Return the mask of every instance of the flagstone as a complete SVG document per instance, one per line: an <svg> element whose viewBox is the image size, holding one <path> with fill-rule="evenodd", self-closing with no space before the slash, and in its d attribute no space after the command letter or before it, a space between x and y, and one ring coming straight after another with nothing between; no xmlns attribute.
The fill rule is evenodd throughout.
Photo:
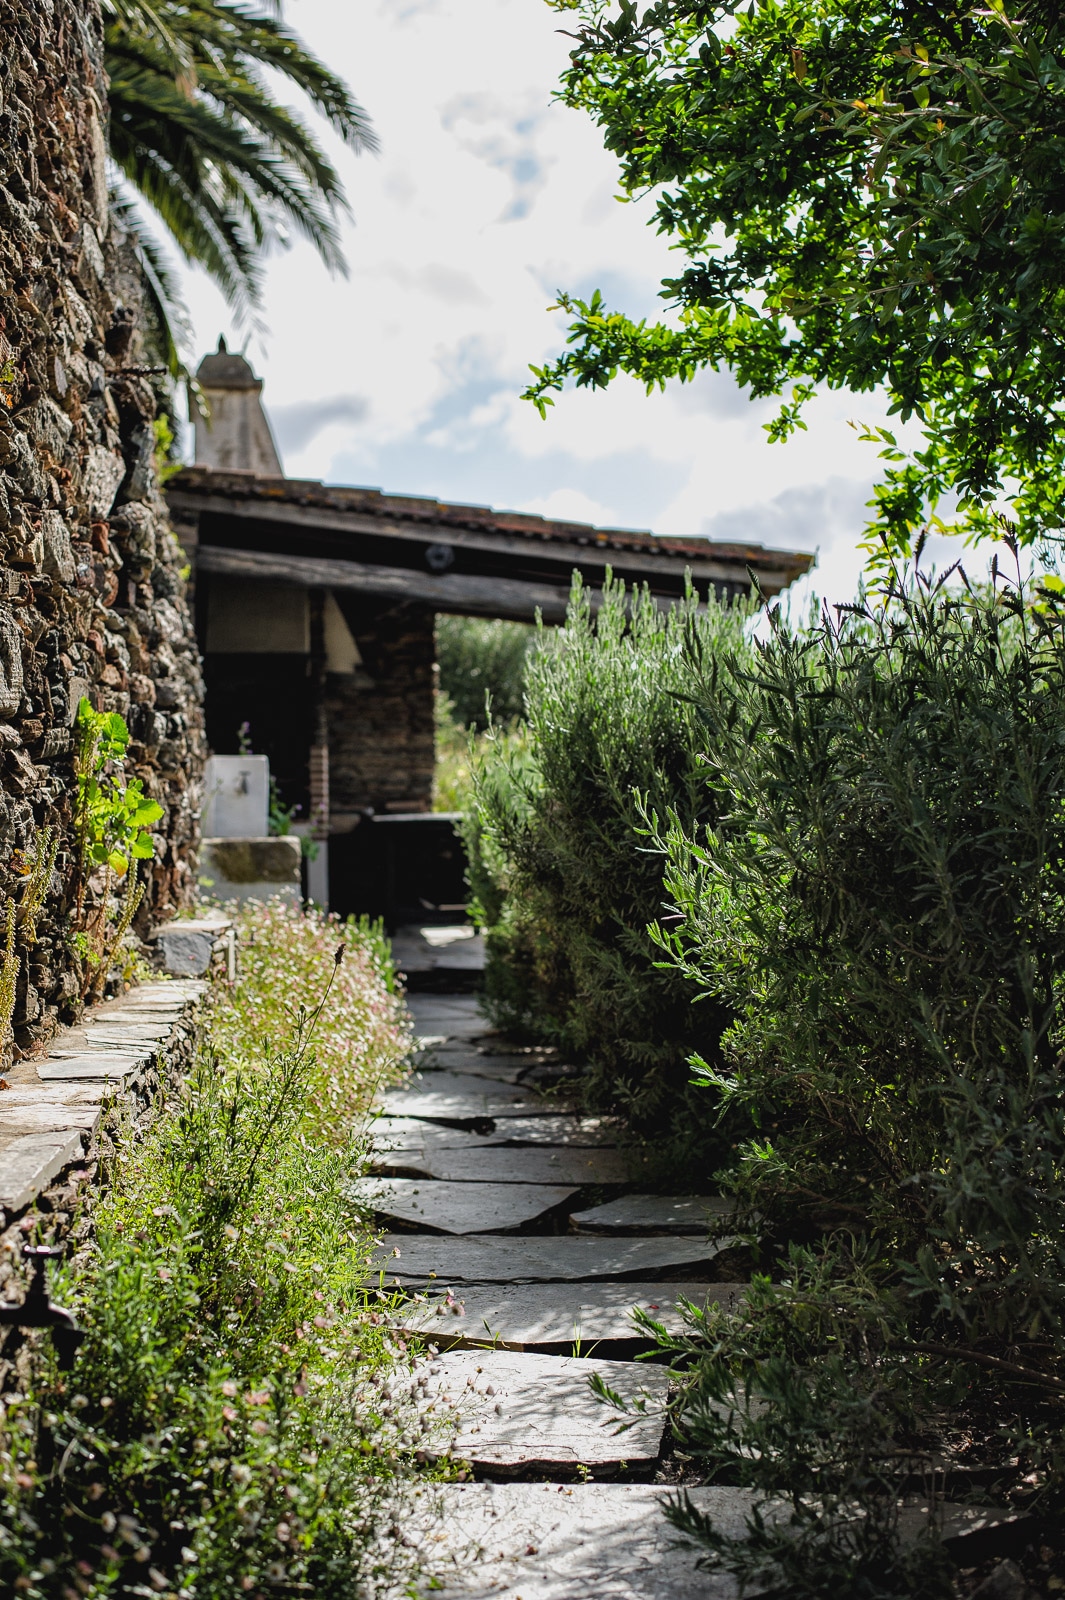
<svg viewBox="0 0 1065 1600"><path fill-rule="evenodd" d="M421 1489L404 1524L406 1538L417 1554L422 1573L413 1590L420 1600L588 1600L737 1600L740 1590L732 1577L698 1567L703 1548L682 1537L666 1519L664 1509L673 1494L659 1485L631 1483L486 1482L447 1484ZM993 1506L938 1505L942 1536L957 1565L971 1565L979 1560L978 1542L1009 1523L1009 1514ZM710 1518L716 1531L730 1538L741 1538L758 1497L756 1490L723 1486L695 1487L685 1490L695 1508ZM902 1508L903 1536L916 1539L928 1526L930 1507L917 1501ZM781 1498L780 1515L789 1515L789 1501Z"/></svg>
<svg viewBox="0 0 1065 1600"><path fill-rule="evenodd" d="M426 1395L430 1405L456 1408L457 1418L447 1452L481 1470L511 1472L535 1468L566 1471L583 1466L600 1470L655 1461L659 1457L665 1424L664 1409L670 1376L665 1368L615 1361L601 1361L505 1351L453 1351L437 1357L428 1369ZM650 1414L621 1416L610 1405L600 1402L589 1387L593 1371L625 1401L647 1396ZM618 1426L624 1419L632 1424L620 1432Z"/></svg>
<svg viewBox="0 0 1065 1600"><path fill-rule="evenodd" d="M454 1121L476 1121L488 1118L534 1114L544 1114L545 1110L567 1111L572 1109L562 1101L547 1107L541 1097L528 1090L467 1075L443 1072L417 1072L400 1088L387 1092L382 1098L382 1109L388 1114Z"/></svg>
<svg viewBox="0 0 1065 1600"><path fill-rule="evenodd" d="M518 1084L525 1073L532 1069L533 1063L521 1058L478 1053L467 1050L445 1052L434 1047L419 1062L419 1071L423 1073L456 1073L511 1084Z"/></svg>
<svg viewBox="0 0 1065 1600"><path fill-rule="evenodd" d="M619 1151L611 1149L530 1147L520 1148L466 1146L458 1149L425 1148L420 1153L412 1149L376 1154L373 1164L376 1170L401 1171L406 1175L416 1172L430 1178L450 1183L616 1185L624 1183L628 1176L627 1162Z"/></svg>
<svg viewBox="0 0 1065 1600"><path fill-rule="evenodd" d="M573 1187L538 1184L475 1182L438 1182L420 1179L362 1178L351 1185L352 1196L380 1216L435 1229L447 1234L469 1234L511 1229L530 1224L570 1200L577 1191Z"/></svg>
<svg viewBox="0 0 1065 1600"><path fill-rule="evenodd" d="M98 1104L68 1105L46 1101L32 1104L11 1105L4 1094L0 1099L0 1140L16 1134L46 1132L79 1129L89 1132L95 1131L102 1117L102 1109Z"/></svg>
<svg viewBox="0 0 1065 1600"><path fill-rule="evenodd" d="M571 1221L580 1231L622 1233L656 1232L685 1233L704 1235L734 1211L734 1203L730 1198L698 1196L668 1196L629 1194L571 1215Z"/></svg>
<svg viewBox="0 0 1065 1600"><path fill-rule="evenodd" d="M375 1257L375 1266L384 1270L387 1279L424 1284L436 1279L440 1285L463 1283L504 1283L609 1280L655 1281L674 1276L689 1281L708 1271L721 1246L690 1238L654 1236L622 1239L561 1236L444 1239L432 1234L394 1234L385 1236Z"/></svg>
<svg viewBox="0 0 1065 1600"><path fill-rule="evenodd" d="M728 1307L738 1304L748 1287L743 1284L682 1282L654 1284L597 1282L572 1284L506 1286L477 1284L410 1302L390 1314L394 1326L423 1334L443 1348L453 1345L485 1345L514 1350L554 1348L569 1354L575 1345L585 1349L603 1341L647 1346L653 1341L633 1323L633 1308L638 1306L673 1334L682 1332L685 1324L678 1303L686 1299L701 1307L713 1302Z"/></svg>
<svg viewBox="0 0 1065 1600"><path fill-rule="evenodd" d="M121 1081L143 1067L155 1052L150 1050L131 1054L124 1054L116 1049L104 1052L73 1054L69 1057L58 1056L38 1061L35 1068L41 1081L106 1080Z"/></svg>
<svg viewBox="0 0 1065 1600"><path fill-rule="evenodd" d="M375 1150L415 1149L428 1151L503 1147L519 1147L523 1145L609 1148L616 1144L617 1128L603 1119L562 1114L506 1118L495 1124L492 1132L483 1134L466 1129L441 1126L416 1118L384 1115L374 1118L368 1127Z"/></svg>
<svg viewBox="0 0 1065 1600"><path fill-rule="evenodd" d="M427 1487L404 1524L407 1540L415 1545L422 1573L413 1591L419 1597L439 1596L441 1600L645 1600L736 1600L740 1587L730 1575L704 1571L697 1565L703 1549L681 1538L663 1515L668 1492L655 1485L626 1483L500 1483L491 1481ZM756 1492L730 1486L690 1490L696 1507L712 1516L715 1529L734 1537L742 1535Z"/></svg>
<svg viewBox="0 0 1065 1600"><path fill-rule="evenodd" d="M65 1131L20 1133L0 1145L0 1206L10 1212L21 1210L66 1166L83 1155L83 1135L78 1129Z"/></svg>

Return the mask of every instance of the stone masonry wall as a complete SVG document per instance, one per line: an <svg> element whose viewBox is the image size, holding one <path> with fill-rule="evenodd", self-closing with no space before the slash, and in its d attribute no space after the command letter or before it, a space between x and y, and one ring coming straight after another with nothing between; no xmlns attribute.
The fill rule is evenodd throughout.
<svg viewBox="0 0 1065 1600"><path fill-rule="evenodd" d="M116 236L109 220L105 144L106 93L99 12L92 0L0 0L0 906L19 889L18 861L43 827L57 828L62 845L33 948L24 948L14 1022L18 1046L28 1048L76 1012L78 987L67 937L67 918L74 889L72 725L80 695L127 718L133 736L128 767L164 807L141 925L168 914L192 897L203 741L199 664L184 596L183 557L168 525L153 466L158 379L142 332L138 272L127 241Z"/></svg>

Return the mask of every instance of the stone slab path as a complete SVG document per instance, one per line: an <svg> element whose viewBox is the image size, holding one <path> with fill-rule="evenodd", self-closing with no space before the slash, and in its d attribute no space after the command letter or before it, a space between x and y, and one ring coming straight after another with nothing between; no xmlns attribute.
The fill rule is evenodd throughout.
<svg viewBox="0 0 1065 1600"><path fill-rule="evenodd" d="M449 1071L416 1072L402 1088L389 1092L382 1097L382 1109L389 1114L468 1123L502 1117L525 1116L553 1111L563 1113L572 1109L564 1103L546 1105L535 1091L468 1073Z"/></svg>
<svg viewBox="0 0 1065 1600"><path fill-rule="evenodd" d="M480 1481L429 1495L414 1540L425 1540L425 1563L456 1596L633 1597L687 1595L732 1595L668 1557L669 1587L633 1586L632 1566L658 1570L672 1539L651 1486L623 1481L654 1477L666 1437L667 1370L631 1359L654 1344L631 1317L635 1306L680 1332L680 1300L735 1302L745 1286L715 1282L715 1259L731 1241L709 1238L699 1219L714 1209L713 1199L637 1197L623 1217L613 1211L637 1185L611 1122L582 1115L566 1097L567 1068L548 1051L518 1048L489 1033L474 996L435 993L411 996L419 1053L416 1072L402 1087L385 1094L370 1130L369 1172L355 1191L390 1228L376 1259L391 1327L425 1335L431 1350L419 1377L424 1447L460 1462ZM622 1416L596 1398L589 1384L594 1372L618 1395L643 1401L643 1409Z"/></svg>
<svg viewBox="0 0 1065 1600"><path fill-rule="evenodd" d="M634 1307L675 1333L684 1328L680 1303L736 1305L747 1285L722 1281L717 1261L730 1246L728 1202L716 1196L642 1194L610 1121L582 1116L565 1099L567 1069L546 1051L514 1049L487 1030L474 996L431 993L410 999L420 1045L417 1073L405 1086L387 1095L369 1131L371 1175L356 1190L392 1228L376 1253L385 1321L397 1333L422 1335L428 1351L412 1382L425 1454L447 1455L477 1480L419 1488L403 1541L415 1550L426 1575L417 1595L441 1594L445 1600L738 1600L734 1580L698 1569L699 1551L681 1540L663 1516L668 1369L633 1358L654 1348L654 1337L633 1320ZM691 1498L724 1532L742 1534L753 1496L740 1488L691 1489ZM596 1372L613 1394L642 1403L624 1415L596 1399L588 1381ZM928 1510L917 1507L915 1529L925 1525Z"/></svg>
<svg viewBox="0 0 1065 1600"><path fill-rule="evenodd" d="M421 1150L483 1148L497 1146L548 1145L558 1147L562 1142L566 1148L615 1146L618 1136L616 1128L606 1119L566 1114L506 1118L489 1131L474 1133L471 1129L435 1123L412 1117L380 1115L370 1124L376 1151L412 1148Z"/></svg>
<svg viewBox="0 0 1065 1600"><path fill-rule="evenodd" d="M612 1360L590 1362L581 1359L501 1351L454 1351L432 1362L427 1393L430 1401L457 1410L458 1422L446 1447L449 1455L468 1461L475 1469L493 1472L616 1469L624 1462L636 1466L658 1461L665 1424L663 1409L669 1383L665 1369ZM646 1395L651 1404L648 1415L624 1418L596 1399L587 1383L593 1366L613 1391L628 1401Z"/></svg>

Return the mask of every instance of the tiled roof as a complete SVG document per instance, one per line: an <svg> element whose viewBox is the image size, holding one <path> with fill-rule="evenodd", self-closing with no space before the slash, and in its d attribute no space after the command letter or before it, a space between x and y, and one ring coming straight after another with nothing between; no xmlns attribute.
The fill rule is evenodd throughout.
<svg viewBox="0 0 1065 1600"><path fill-rule="evenodd" d="M167 489L183 494L200 494L249 502L258 500L275 506L282 504L404 523L440 532L452 528L525 539L543 544L583 545L596 550L630 551L677 557L679 566L694 561L734 562L738 567L785 569L790 583L813 565L813 553L769 548L762 545L659 537L649 532L601 528L583 523L547 519L531 514L495 510L486 506L458 504L421 497L384 493L376 489L325 485L320 481L258 476L246 471L222 471L192 466L171 479Z"/></svg>

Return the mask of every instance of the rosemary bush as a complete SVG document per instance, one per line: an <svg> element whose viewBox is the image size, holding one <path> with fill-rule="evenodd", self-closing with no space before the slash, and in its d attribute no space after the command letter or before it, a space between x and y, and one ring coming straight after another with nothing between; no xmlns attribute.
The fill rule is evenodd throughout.
<svg viewBox="0 0 1065 1600"><path fill-rule="evenodd" d="M143 1140L126 1139L112 1168L110 1193L95 1210L86 1264L67 1272L61 1297L74 1302L87 1336L70 1374L60 1373L40 1354L30 1395L5 1407L0 1422L0 1590L37 1600L156 1594L182 1600L287 1592L350 1600L406 1580L393 1564L406 1558L389 1529L417 1447L383 1391L406 1350L388 1335L364 1288L373 1238L345 1196L358 1155L355 1078L364 1061L363 1096L383 1068L398 1065L406 1050L381 950L350 927L336 951L334 991L349 1025L343 1124L326 1143L315 1125L334 1088L328 1057L333 996L321 998L327 970L334 970L335 927L316 923L295 937L293 912L247 911L259 934L232 1007L252 1015L271 1041L233 1053L204 1050L188 1083ZM317 992L315 1009L294 1000L284 1027L276 989L288 975Z"/></svg>
<svg viewBox="0 0 1065 1600"><path fill-rule="evenodd" d="M1062 1068L1065 945L1065 614L1055 599L996 584L988 593L953 592L919 575L894 587L885 606L844 608L808 633L793 633L778 617L755 658L693 658L694 691L709 728L704 773L715 822L697 829L678 814L650 818L668 855L667 886L679 922L658 924L654 937L679 974L717 996L737 1018L723 1040L726 1063L698 1066L707 1097L753 1130L731 1173L740 1198L778 1241L777 1264L738 1312L695 1317L685 1339L664 1339L684 1373L677 1425L713 1472L792 1496L793 1526L756 1525L745 1544L731 1544L682 1503L673 1516L744 1577L785 1576L787 1594L817 1595L846 1575L849 1595L951 1593L934 1550L904 1558L895 1525L895 1496L907 1473L973 1463L1001 1471L1000 1486L1060 1510L1065 1479L1060 1423L1065 1391L1065 1091Z"/></svg>
<svg viewBox="0 0 1065 1600"><path fill-rule="evenodd" d="M641 834L640 794L655 808L670 807L694 831L713 818L715 801L704 780L700 756L705 740L701 711L686 697L690 672L683 649L689 634L709 657L727 649L741 651L748 608L687 600L663 611L646 592L627 593L624 583L608 580L594 615L589 591L575 585L564 629L541 631L525 671L526 735L519 743L500 739L475 773L475 811L467 827L472 883L488 933L487 1002L499 1022L553 1038L588 1062L588 1095L598 1105L623 1109L640 1129L685 1125L700 1102L688 1090L686 1059L696 1048L713 1053L726 1013L716 1002L697 1004L700 986L676 968L664 971L646 929L664 905L663 862Z"/></svg>

